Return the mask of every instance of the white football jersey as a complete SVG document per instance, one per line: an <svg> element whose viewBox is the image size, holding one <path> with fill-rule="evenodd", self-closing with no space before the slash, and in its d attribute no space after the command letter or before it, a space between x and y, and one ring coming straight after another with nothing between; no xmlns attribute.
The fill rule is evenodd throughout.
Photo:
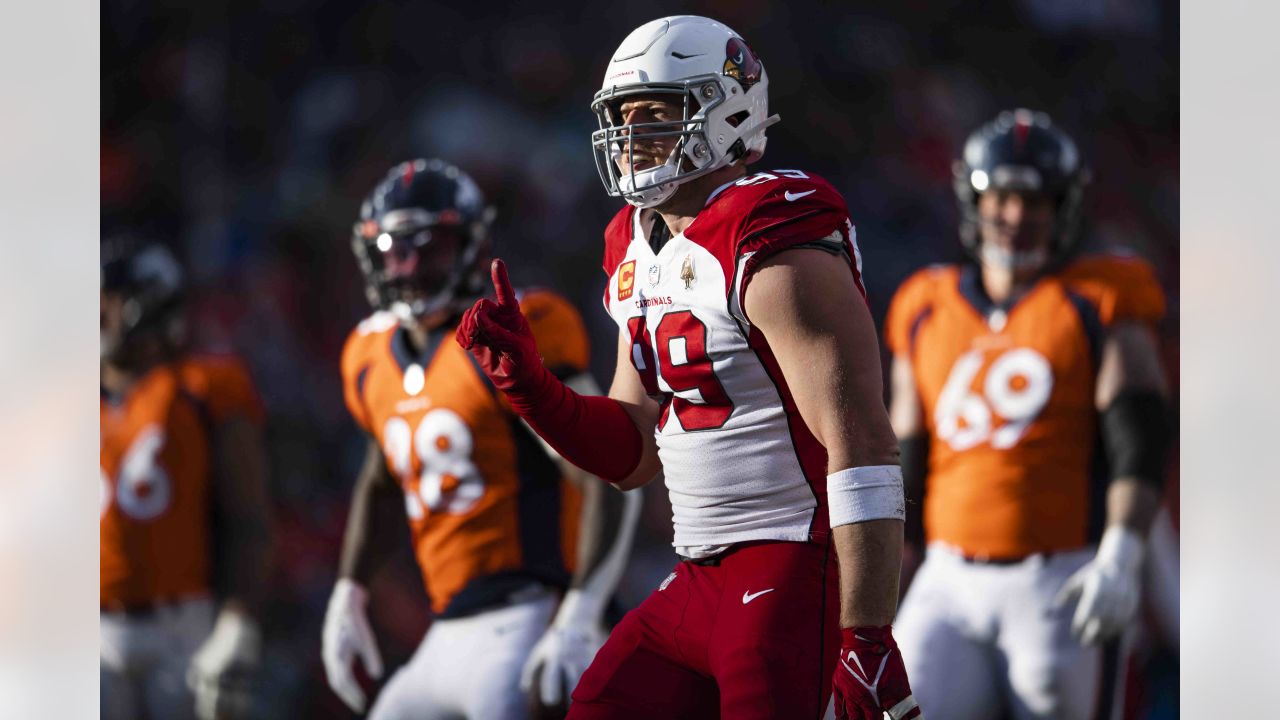
<svg viewBox="0 0 1280 720"><path fill-rule="evenodd" d="M846 263L861 290L860 261L847 211L840 195L824 180L797 170L780 170L753 174L719 189L689 227L653 253L636 207L623 208L606 229L605 271L610 276L605 295L606 309L631 342L631 361L650 395L663 404L655 434L674 516L675 545L684 555L697 556L726 545L751 540L824 541L830 529L826 511L826 454L799 415L767 341L750 323L741 306L745 289L760 261L784 249L811 245L832 251L832 262Z"/></svg>

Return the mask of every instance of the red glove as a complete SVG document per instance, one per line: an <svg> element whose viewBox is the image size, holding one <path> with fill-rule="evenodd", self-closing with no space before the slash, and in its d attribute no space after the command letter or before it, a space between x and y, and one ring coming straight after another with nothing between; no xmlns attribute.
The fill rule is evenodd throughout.
<svg viewBox="0 0 1280 720"><path fill-rule="evenodd" d="M607 397L583 396L573 391L544 367L532 332L520 309L502 261L496 258L490 267L497 300L481 299L464 314L456 332L456 341L471 353L494 385L506 395L513 410L526 419L531 427L564 458L583 469L608 481L619 481L628 477L639 465L643 448L642 439L635 424L620 403Z"/></svg>
<svg viewBox="0 0 1280 720"><path fill-rule="evenodd" d="M923 718L922 712L912 695L900 652L892 635L890 624L880 627L868 626L842 629L842 646L833 681L834 705L837 720L880 720L884 711L894 720L902 720Z"/></svg>
<svg viewBox="0 0 1280 720"><path fill-rule="evenodd" d="M509 395L513 405L546 380L537 377L541 372L546 373L531 329L521 310L510 282L503 261L495 259L490 267L497 302L485 298L478 301L464 313L456 332L457 342L471 353L496 387Z"/></svg>

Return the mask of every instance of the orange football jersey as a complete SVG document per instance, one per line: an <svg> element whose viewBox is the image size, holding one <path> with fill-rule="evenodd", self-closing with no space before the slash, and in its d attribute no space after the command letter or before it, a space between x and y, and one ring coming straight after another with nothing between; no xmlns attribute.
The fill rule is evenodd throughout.
<svg viewBox="0 0 1280 720"><path fill-rule="evenodd" d="M100 402L100 601L103 608L122 608L206 594L210 586L210 483L214 449L211 436L212 427L238 414L259 423L263 410L245 367L231 356L193 355L148 371L123 397L109 397L104 390Z"/></svg>
<svg viewBox="0 0 1280 720"><path fill-rule="evenodd" d="M1164 313L1164 297L1150 267L1138 258L1116 255L1085 256L1040 281L1010 307L996 307L984 292L976 266L928 267L909 278L897 292L886 321L886 341L893 353L909 357L931 438L924 515L926 538L950 544L971 557L1011 558L1083 547L1100 525L1101 498L1092 479L1097 430L1095 383L1104 332L1118 321L1156 322Z"/></svg>
<svg viewBox="0 0 1280 720"><path fill-rule="evenodd" d="M364 321L348 339L342 358L345 401L355 421L380 444L390 472L403 489L414 548L434 612L441 617L457 616L493 603L534 580L557 586L565 585L574 565L581 496L476 365L472 357L455 342L453 326L431 332L428 347L414 357L406 333L390 313L376 313ZM566 300L550 292L537 290L521 294L520 302L548 369L565 376L585 371L589 359L586 332L580 316Z"/></svg>

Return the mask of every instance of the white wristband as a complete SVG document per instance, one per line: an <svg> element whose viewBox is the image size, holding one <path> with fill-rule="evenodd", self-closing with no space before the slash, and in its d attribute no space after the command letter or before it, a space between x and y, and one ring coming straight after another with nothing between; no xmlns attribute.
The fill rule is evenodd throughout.
<svg viewBox="0 0 1280 720"><path fill-rule="evenodd" d="M879 519L905 519L905 508L901 468L898 464L849 468L827 476L827 494L831 527Z"/></svg>

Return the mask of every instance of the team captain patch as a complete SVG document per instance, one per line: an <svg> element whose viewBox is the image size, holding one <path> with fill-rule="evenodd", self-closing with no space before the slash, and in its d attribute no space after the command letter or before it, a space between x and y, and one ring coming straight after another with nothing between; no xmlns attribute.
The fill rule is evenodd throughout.
<svg viewBox="0 0 1280 720"><path fill-rule="evenodd" d="M618 271L618 300L626 300L632 296L635 277L635 261L631 260L621 265Z"/></svg>

